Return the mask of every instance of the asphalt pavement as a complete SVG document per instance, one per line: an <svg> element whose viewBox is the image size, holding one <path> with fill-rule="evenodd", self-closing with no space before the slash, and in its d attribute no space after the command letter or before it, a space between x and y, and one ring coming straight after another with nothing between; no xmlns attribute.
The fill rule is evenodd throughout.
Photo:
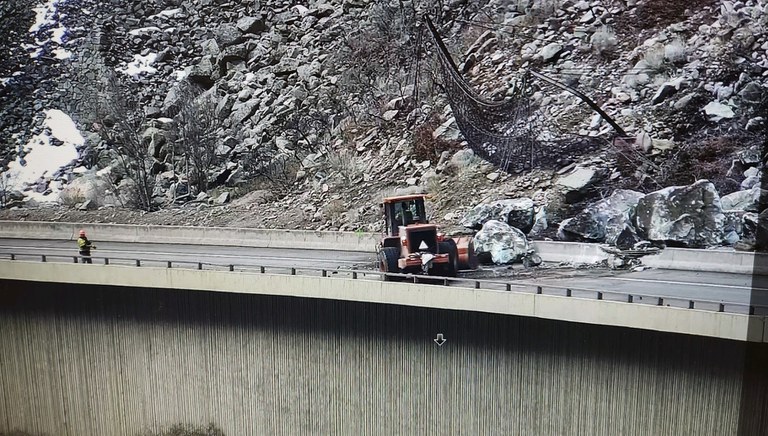
<svg viewBox="0 0 768 436"><path fill-rule="evenodd" d="M546 294L548 287L556 288L558 292L571 287L573 297L582 294L593 299L596 292L602 292L605 300L626 300L628 294L634 295L634 301L659 304L658 297L662 297L664 305L686 307L695 299L699 308L716 311L719 303L727 304L729 312L747 311L749 305L766 306L766 310L758 309L759 314L768 311L768 277L741 274L650 269L640 271L614 271L606 269L594 269L582 273L564 274L562 270L544 271L534 277L494 277L494 281L527 282L542 286ZM330 250L315 250L167 244L102 242L94 241L97 248L92 253L95 263L100 263L99 258L109 257L111 264L129 264L140 258L144 265L151 266L153 261L159 266L171 261L177 265L202 263L216 265L234 265L250 267L310 268L335 269L374 269L376 254ZM76 241L13 239L0 239L0 258L8 258L11 252L20 260L37 260L43 254L50 257L49 261L70 261L78 255ZM463 273L462 277L472 279L473 273Z"/></svg>

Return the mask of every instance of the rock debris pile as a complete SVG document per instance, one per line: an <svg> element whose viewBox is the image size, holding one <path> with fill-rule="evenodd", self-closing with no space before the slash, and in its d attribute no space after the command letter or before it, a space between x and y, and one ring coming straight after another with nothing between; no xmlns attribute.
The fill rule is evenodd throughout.
<svg viewBox="0 0 768 436"><path fill-rule="evenodd" d="M526 237L595 241L629 248L643 241L694 247L722 245L751 249L763 209L760 200L768 103L768 3L760 0L671 2L656 0L604 1L451 1L438 13L425 3L360 0L316 0L301 4L279 0L146 0L130 2L12 0L0 6L4 31L0 44L8 55L0 66L0 136L5 167L21 168L20 159L35 153L29 139L41 133L46 110L61 109L71 117L84 137L71 164L40 174L35 183L19 185L5 176L2 187L3 219L45 219L377 231L382 225L377 204L384 194L430 192L432 220L450 228L486 232L490 222L523 247ZM438 80L434 52L416 19L429 12L463 76L486 98L501 99L525 88L535 115L550 128L540 134L604 139L605 147L590 156L564 157L562 167L510 175L477 157L467 146ZM105 101L134 101L142 122L135 132L149 183L147 213L132 209L140 183L121 162L126 155L117 136L104 133L135 118L99 113ZM629 136L616 141L614 129L572 93L531 78L532 69L590 96ZM192 136L207 147L184 149ZM194 173L195 162L204 162L202 173ZM60 207L44 206L52 198ZM112 89L112 100L101 98Z"/></svg>

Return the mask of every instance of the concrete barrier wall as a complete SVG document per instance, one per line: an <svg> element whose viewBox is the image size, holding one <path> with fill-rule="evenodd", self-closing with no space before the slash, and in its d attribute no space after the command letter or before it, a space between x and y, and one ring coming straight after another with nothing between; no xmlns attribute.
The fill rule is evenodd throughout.
<svg viewBox="0 0 768 436"><path fill-rule="evenodd" d="M7 261L0 261L0 277L13 280L169 289L181 289L300 297L412 306L439 309L448 309L522 316L584 323L626 327L752 342L768 341L764 335L766 317L647 305L584 299L520 292L510 292L404 283L306 276L297 276L143 267L139 269L135 267Z"/></svg>
<svg viewBox="0 0 768 436"><path fill-rule="evenodd" d="M89 238L95 241L168 243L175 244L241 246L281 248L325 249L332 250L373 252L379 236L369 233L308 231L302 230L277 230L263 229L137 225L81 223L31 222L0 221L0 238L50 239L59 239L72 240L77 238L80 229L84 229L88 232Z"/></svg>
<svg viewBox="0 0 768 436"><path fill-rule="evenodd" d="M592 244L573 242L535 241L532 244L535 251L541 256L544 261L551 262L595 263L597 263L608 259L609 255L599 248L598 244Z"/></svg>
<svg viewBox="0 0 768 436"><path fill-rule="evenodd" d="M698 249L666 248L656 255L650 255L642 258L642 264L655 268L660 268L695 271L705 271L763 275L768 274L768 255L764 253L756 253L740 252L724 249L716 249L708 250Z"/></svg>
<svg viewBox="0 0 768 436"><path fill-rule="evenodd" d="M147 242L179 244L318 249L366 252L374 252L380 236L374 233L328 232L297 230L289 230L136 225L41 222L0 221L0 238L51 239L76 240L79 229L87 229L90 238L96 241L129 242ZM768 274L768 254L759 254L756 262L756 254L725 249L707 250L668 248L657 254L642 257L642 264L656 268L698 271L726 272L748 274ZM534 241L532 246L546 262L596 263L608 259L609 255L596 244L570 242Z"/></svg>

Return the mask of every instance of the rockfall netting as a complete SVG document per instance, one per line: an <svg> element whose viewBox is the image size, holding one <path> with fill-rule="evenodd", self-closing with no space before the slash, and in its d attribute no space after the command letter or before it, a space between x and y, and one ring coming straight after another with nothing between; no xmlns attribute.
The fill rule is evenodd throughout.
<svg viewBox="0 0 768 436"><path fill-rule="evenodd" d="M477 93L461 75L437 31L427 16L426 21L437 50L443 85L459 130L475 153L505 171L512 173L524 172L536 168L552 168L572 162L575 158L599 149L606 142L601 138L558 133L558 129L547 125L550 121L531 103L530 87L525 83L513 88L505 100L491 100ZM532 79L526 74L526 81Z"/></svg>

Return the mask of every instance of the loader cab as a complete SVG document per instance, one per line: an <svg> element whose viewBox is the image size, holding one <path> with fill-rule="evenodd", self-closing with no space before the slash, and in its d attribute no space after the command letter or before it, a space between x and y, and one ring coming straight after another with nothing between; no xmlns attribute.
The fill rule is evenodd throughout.
<svg viewBox="0 0 768 436"><path fill-rule="evenodd" d="M404 227L415 224L427 224L426 214L424 202L425 195L412 195L406 196L385 198L383 202L385 218L386 233L391 236L398 236L400 226Z"/></svg>

